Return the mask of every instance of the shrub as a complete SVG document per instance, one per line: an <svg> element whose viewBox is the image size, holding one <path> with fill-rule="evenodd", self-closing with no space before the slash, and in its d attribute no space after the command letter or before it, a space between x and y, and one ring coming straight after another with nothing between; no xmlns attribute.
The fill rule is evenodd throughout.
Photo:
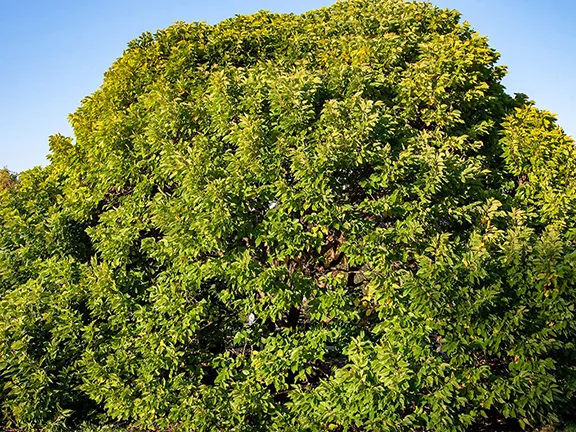
<svg viewBox="0 0 576 432"><path fill-rule="evenodd" d="M526 428L554 422L574 408L576 383L575 255L575 147L548 112L538 110L522 96L509 97L500 82L506 70L497 64L498 54L453 11L439 9L428 3L393 0L349 0L299 16L266 13L236 17L215 25L181 23L134 41L106 74L103 85L70 117L76 138L51 137L51 165L22 173L18 185L0 191L0 378L4 424L15 427L65 429L89 421L156 429L259 431L387 430L458 431L509 421Z"/></svg>

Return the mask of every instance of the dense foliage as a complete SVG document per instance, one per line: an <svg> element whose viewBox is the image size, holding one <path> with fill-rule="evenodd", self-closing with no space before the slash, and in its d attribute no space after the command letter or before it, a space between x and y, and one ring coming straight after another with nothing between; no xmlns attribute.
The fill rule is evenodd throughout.
<svg viewBox="0 0 576 432"><path fill-rule="evenodd" d="M556 125L554 117L521 97L509 97L500 83L506 71L496 64L499 55L453 11L441 10L428 3L397 0L349 0L299 16L264 13L236 17L213 26L202 23L179 24L132 42L106 75L103 85L71 117L76 139L52 136L49 166L26 171L0 191L0 366L2 424L22 428L73 429L82 422L109 423L161 430L236 431L461 431L506 420L527 428L560 421L576 404L576 191L574 142Z"/></svg>

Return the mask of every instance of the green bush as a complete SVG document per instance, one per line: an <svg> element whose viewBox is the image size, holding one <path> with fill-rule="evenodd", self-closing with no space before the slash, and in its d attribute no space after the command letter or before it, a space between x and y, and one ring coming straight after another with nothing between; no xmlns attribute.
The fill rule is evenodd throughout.
<svg viewBox="0 0 576 432"><path fill-rule="evenodd" d="M397 0L349 0L299 16L265 13L236 17L213 26L202 23L179 24L132 42L106 74L103 85L71 117L75 138L51 137L50 165L21 173L18 182L0 190L0 373L2 422L7 426L35 430L73 429L86 422L159 430L238 431L462 431L507 422L529 428L557 422L576 407L576 289L576 149L550 113L536 109L524 96L509 97L500 82L506 71L496 64L499 55L453 11L439 9L428 3Z"/></svg>

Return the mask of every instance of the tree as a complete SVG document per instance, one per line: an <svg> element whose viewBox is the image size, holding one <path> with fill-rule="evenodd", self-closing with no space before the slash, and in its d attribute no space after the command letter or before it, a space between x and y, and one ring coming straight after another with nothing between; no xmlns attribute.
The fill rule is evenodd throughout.
<svg viewBox="0 0 576 432"><path fill-rule="evenodd" d="M13 188L17 183L17 175L6 168L2 168L4 169L0 169L0 190L8 189L9 188Z"/></svg>
<svg viewBox="0 0 576 432"><path fill-rule="evenodd" d="M180 23L132 42L107 73L103 85L71 117L75 138L51 137L50 166L21 173L19 186L0 192L0 375L4 423L20 427L75 428L81 421L116 422L151 429L262 431L401 430L461 431L506 421L528 428L558 421L575 407L576 371L576 290L574 142L561 131L550 113L536 109L524 96L509 97L500 82L506 70L497 64L498 54L453 11L439 9L428 3L396 0L349 0L299 16L263 13L226 20L217 25Z"/></svg>

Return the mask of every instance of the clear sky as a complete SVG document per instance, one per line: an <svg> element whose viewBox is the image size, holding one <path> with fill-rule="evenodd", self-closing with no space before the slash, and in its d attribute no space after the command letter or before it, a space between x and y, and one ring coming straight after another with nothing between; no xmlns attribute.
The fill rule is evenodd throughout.
<svg viewBox="0 0 576 432"><path fill-rule="evenodd" d="M72 132L66 116L75 110L83 97L95 91L102 82L103 74L123 51L127 43L143 32L164 28L176 21L217 23L225 18L264 9L273 11L298 13L331 4L333 0L52 0L0 0L0 167L5 166L14 171L20 171L46 162L49 135L59 132L70 136ZM538 106L559 114L560 123L569 134L576 137L576 27L573 23L576 16L576 0L432 0L439 6L458 9L477 31L489 37L491 45L502 53L501 63L509 66L509 74L505 81L510 93L523 92L536 101Z"/></svg>

